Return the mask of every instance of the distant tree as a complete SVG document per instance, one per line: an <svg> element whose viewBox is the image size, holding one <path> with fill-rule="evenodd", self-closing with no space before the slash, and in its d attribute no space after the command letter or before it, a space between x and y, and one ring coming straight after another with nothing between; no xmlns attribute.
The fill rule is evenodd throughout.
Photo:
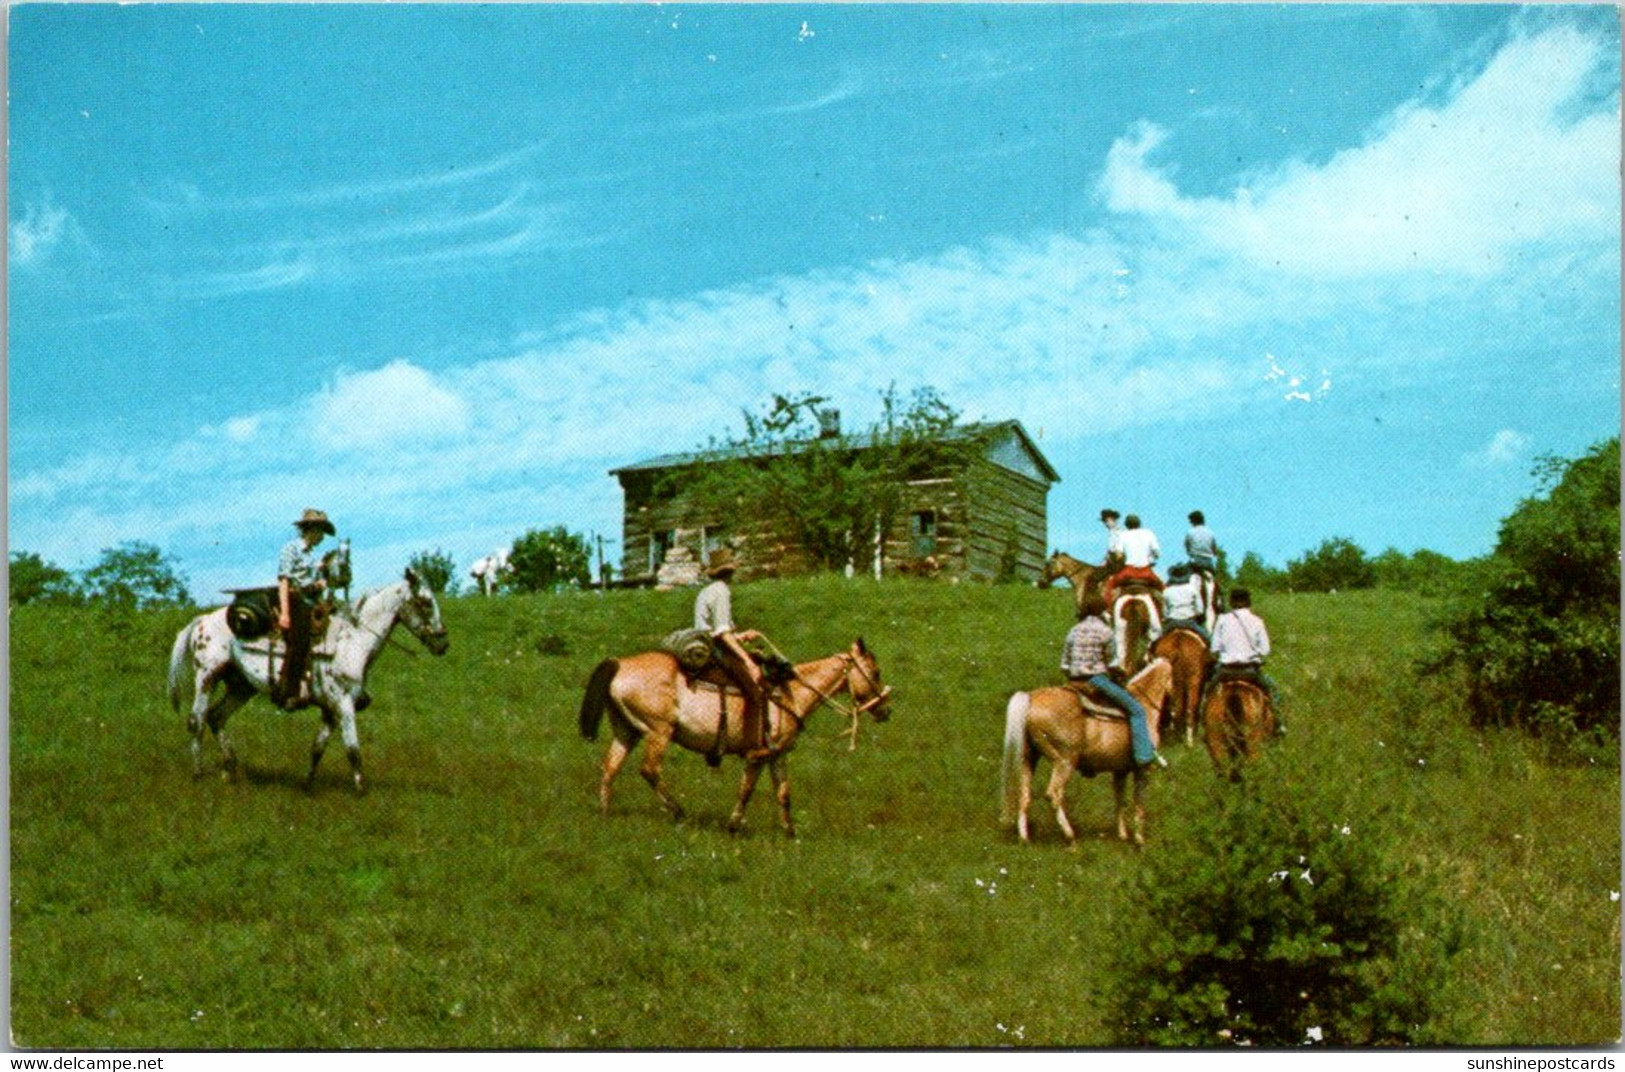
<svg viewBox="0 0 1625 1072"><path fill-rule="evenodd" d="M585 586L591 582L591 551L587 538L560 525L549 528L528 531L514 542L509 559L511 573L509 583L517 590L523 592L547 592L571 584Z"/></svg>
<svg viewBox="0 0 1625 1072"><path fill-rule="evenodd" d="M1284 582L1284 575L1282 571L1266 564L1262 558L1254 552L1245 553L1240 564L1237 568L1233 579L1236 586L1259 590L1268 590L1281 588Z"/></svg>
<svg viewBox="0 0 1625 1072"><path fill-rule="evenodd" d="M14 605L33 603L70 603L82 601L82 594L70 573L32 552L12 552L9 563L9 602Z"/></svg>
<svg viewBox="0 0 1625 1072"><path fill-rule="evenodd" d="M408 565L423 578L426 584L438 595L455 595L457 591L456 565L451 555L443 550L420 551L409 560Z"/></svg>
<svg viewBox="0 0 1625 1072"><path fill-rule="evenodd" d="M1391 546L1370 560L1376 587L1430 595L1442 594L1455 590L1472 571L1468 565L1431 550L1421 549L1407 555Z"/></svg>
<svg viewBox="0 0 1625 1072"><path fill-rule="evenodd" d="M1364 551L1351 540L1339 537L1326 540L1317 548L1298 559L1289 561L1286 572L1286 582L1294 591L1324 592L1372 587L1376 581L1376 574Z"/></svg>
<svg viewBox="0 0 1625 1072"><path fill-rule="evenodd" d="M185 605L190 602L186 581L172 560L151 544L135 541L102 551L100 560L81 575L80 582L87 598L92 601L140 609L162 606Z"/></svg>
<svg viewBox="0 0 1625 1072"><path fill-rule="evenodd" d="M1452 647L1436 667L1459 666L1467 676L1471 717L1476 725L1513 725L1565 741L1599 740L1616 759L1620 704L1620 445L1617 437L1596 446L1576 460L1543 458L1534 472L1543 494L1525 500L1502 522L1495 551L1481 571L1478 592L1464 597L1447 625Z"/></svg>
<svg viewBox="0 0 1625 1072"><path fill-rule="evenodd" d="M721 518L749 517L777 519L817 565L838 570L852 560L865 558L876 530L891 532L904 507L908 481L972 459L976 446L968 437L955 435L960 415L933 390L925 387L904 398L892 386L881 394L881 420L860 434L826 430L822 424L824 397L808 395L777 396L761 415L746 412L744 436L711 446L712 464L681 474L681 489L693 503Z"/></svg>

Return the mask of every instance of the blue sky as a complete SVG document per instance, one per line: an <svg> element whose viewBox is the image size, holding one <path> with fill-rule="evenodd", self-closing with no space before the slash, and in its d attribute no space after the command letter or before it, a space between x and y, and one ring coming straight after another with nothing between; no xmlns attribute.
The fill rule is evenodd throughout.
<svg viewBox="0 0 1625 1072"><path fill-rule="evenodd" d="M874 417L884 387L933 386L968 419L1021 419L1063 477L1050 496L1051 544L1091 556L1100 549L1099 507L1136 512L1175 544L1189 509L1203 508L1225 547L1281 563L1329 537L1464 556L1487 552L1541 453L1574 454L1620 428L1619 21L1612 7L1323 6L551 6L89 5L14 6L9 13L9 544L77 570L121 541L150 541L177 558L197 594L266 579L302 508L325 508L354 542L362 582L386 580L417 550L444 548L465 565L530 528L558 524L618 540L621 497L610 468L733 433L774 392L830 395L853 426Z"/></svg>

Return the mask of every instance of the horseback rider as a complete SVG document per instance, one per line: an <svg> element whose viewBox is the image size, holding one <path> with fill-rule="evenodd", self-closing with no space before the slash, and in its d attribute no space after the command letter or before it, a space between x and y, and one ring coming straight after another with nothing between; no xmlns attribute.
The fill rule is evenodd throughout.
<svg viewBox="0 0 1625 1072"><path fill-rule="evenodd" d="M1124 529L1115 533L1123 564L1106 582L1104 593L1107 608L1113 607L1118 587L1130 583L1141 584L1159 591L1163 588L1163 583L1152 568L1160 555L1160 547L1154 531L1143 527L1137 515L1130 514L1124 520ZM1114 527L1108 522L1108 529Z"/></svg>
<svg viewBox="0 0 1625 1072"><path fill-rule="evenodd" d="M1078 620L1069 632L1064 643L1061 667L1074 687L1086 684L1103 694L1124 711L1129 720L1135 764L1141 767L1152 765L1167 766L1166 762L1153 746L1149 733L1146 713L1142 705L1109 674L1113 660L1115 644L1113 631L1105 619L1105 603L1098 594L1091 593L1085 596L1077 612Z"/></svg>
<svg viewBox="0 0 1625 1072"><path fill-rule="evenodd" d="M766 740L768 700L766 680L761 667L744 645L761 638L757 630L736 630L732 615L729 583L738 566L730 549L721 548L712 552L706 573L713 581L699 592L695 602L694 627L711 635L714 657L741 690L744 700L743 731L747 759L754 760L768 757L773 753ZM719 726L716 753L719 759L724 743L724 727Z"/></svg>
<svg viewBox="0 0 1625 1072"><path fill-rule="evenodd" d="M1250 592L1246 588L1238 587L1231 590L1228 610L1217 619L1209 646L1217 662L1208 686L1224 680L1242 679L1256 684L1265 690L1275 710L1277 736L1286 734L1281 720L1277 685L1263 670L1264 661L1271 654L1269 637L1264 621L1251 610Z"/></svg>
<svg viewBox="0 0 1625 1072"><path fill-rule="evenodd" d="M1184 538L1184 545L1187 557L1193 569L1212 578L1216 575L1218 550L1214 534L1206 525L1203 511L1195 510L1188 515L1188 520L1191 526Z"/></svg>
<svg viewBox="0 0 1625 1072"><path fill-rule="evenodd" d="M272 687L272 700L289 710L309 705L310 697L304 678L312 640L313 609L324 596L326 584L313 551L326 535L336 535L335 527L324 512L307 508L294 524L300 534L282 548L278 566L278 626L284 638L285 654L281 677Z"/></svg>
<svg viewBox="0 0 1625 1072"><path fill-rule="evenodd" d="M1168 582L1163 591L1165 614L1163 625L1164 634L1176 628L1185 628L1200 635L1205 645L1211 643L1211 635L1203 623L1207 608L1203 587L1200 578L1193 575L1191 567L1184 563L1179 563L1170 568Z"/></svg>
<svg viewBox="0 0 1625 1072"><path fill-rule="evenodd" d="M1101 511L1100 519L1107 532L1107 545L1104 563L1107 569L1114 569L1114 559L1119 565L1123 555L1122 540L1122 530L1119 524L1120 513L1114 509L1106 508Z"/></svg>

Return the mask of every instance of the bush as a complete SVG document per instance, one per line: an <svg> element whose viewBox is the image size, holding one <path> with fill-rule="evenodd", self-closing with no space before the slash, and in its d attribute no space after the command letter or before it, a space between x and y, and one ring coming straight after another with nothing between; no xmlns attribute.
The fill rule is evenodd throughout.
<svg viewBox="0 0 1625 1072"><path fill-rule="evenodd" d="M1375 820L1353 817L1267 769L1271 756L1251 767L1249 782L1237 788L1213 784L1210 800L1151 854L1134 881L1135 921L1122 939L1116 1001L1111 1020L1117 1044L1125 1046L1361 1046L1431 1042L1431 1001L1443 984L1449 960L1462 945L1456 926L1443 922L1443 904L1406 885L1389 862L1398 852Z"/></svg>
<svg viewBox="0 0 1625 1072"><path fill-rule="evenodd" d="M438 595L455 595L457 591L456 565L451 555L443 550L436 549L432 551L420 551L409 560L408 566L422 577L425 583Z"/></svg>
<svg viewBox="0 0 1625 1072"><path fill-rule="evenodd" d="M128 542L118 547L104 550L98 562L82 574L81 583L87 597L93 601L137 609L183 605L190 603L186 581L173 562L155 546L140 542Z"/></svg>
<svg viewBox="0 0 1625 1072"><path fill-rule="evenodd" d="M1496 548L1485 569L1479 591L1456 607L1446 625L1451 649L1433 668L1454 665L1465 671L1473 724L1515 726L1570 744L1617 742L1620 727L1619 634L1620 549L1619 440L1614 438L1572 461L1544 458L1535 471L1546 493L1526 500L1503 521Z"/></svg>
<svg viewBox="0 0 1625 1072"><path fill-rule="evenodd" d="M509 559L511 585L520 592L548 592L569 584L586 585L590 583L590 546L586 537L569 531L561 525L547 529L528 531L514 543Z"/></svg>
<svg viewBox="0 0 1625 1072"><path fill-rule="evenodd" d="M1284 572L1268 566L1258 554L1249 551L1244 556L1234 576L1234 583L1238 586L1245 587L1251 590L1272 590L1284 587Z"/></svg>
<svg viewBox="0 0 1625 1072"><path fill-rule="evenodd" d="M82 602L82 594L70 573L32 552L12 552L9 564L9 602L14 605L33 603L70 604Z"/></svg>
<svg viewBox="0 0 1625 1072"><path fill-rule="evenodd" d="M1319 547L1288 563L1286 577L1287 585L1295 591L1312 592L1328 592L1372 587L1376 581L1376 574L1364 551L1351 540L1344 538L1332 538L1324 541Z"/></svg>

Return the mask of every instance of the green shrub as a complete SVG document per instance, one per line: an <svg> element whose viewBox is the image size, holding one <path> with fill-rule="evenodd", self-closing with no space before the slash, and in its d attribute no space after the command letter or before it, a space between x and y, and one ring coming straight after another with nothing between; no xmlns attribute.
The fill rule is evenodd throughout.
<svg viewBox="0 0 1625 1072"><path fill-rule="evenodd" d="M1288 563L1286 574L1287 583L1293 591L1324 592L1370 588L1376 583L1376 572L1362 549L1351 540L1344 538L1331 538L1322 542L1319 547Z"/></svg>
<svg viewBox="0 0 1625 1072"><path fill-rule="evenodd" d="M1547 489L1545 495L1525 500L1502 524L1496 549L1484 570L1475 594L1458 606L1445 624L1451 647L1432 669L1455 665L1465 672L1471 718L1475 725L1509 725L1532 731L1563 745L1602 744L1609 753L1619 736L1620 564L1619 440L1613 438L1571 462L1545 458L1535 472Z"/></svg>
<svg viewBox="0 0 1625 1072"><path fill-rule="evenodd" d="M457 591L456 569L455 562L450 553L437 549L432 551L422 551L412 556L408 564L437 595L455 595Z"/></svg>
<svg viewBox="0 0 1625 1072"><path fill-rule="evenodd" d="M514 542L509 560L511 584L519 592L550 592L569 585L585 586L590 583L590 546L585 536L571 532L564 526L559 525L543 530L530 530Z"/></svg>
<svg viewBox="0 0 1625 1072"><path fill-rule="evenodd" d="M1122 939L1113 1026L1118 1044L1129 1046L1360 1046L1431 1041L1429 1006L1458 942L1432 901L1405 883L1391 862L1398 857L1378 822L1306 793L1301 779L1287 780L1265 758L1253 766L1245 786L1214 786L1203 806L1153 850L1134 884L1135 921Z"/></svg>

